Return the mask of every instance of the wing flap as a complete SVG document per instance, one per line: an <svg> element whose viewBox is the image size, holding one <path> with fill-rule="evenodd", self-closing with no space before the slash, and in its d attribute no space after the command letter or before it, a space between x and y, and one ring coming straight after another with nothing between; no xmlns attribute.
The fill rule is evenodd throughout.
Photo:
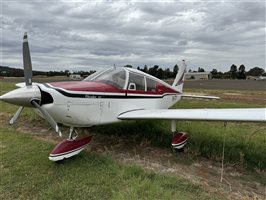
<svg viewBox="0 0 266 200"><path fill-rule="evenodd" d="M138 110L130 111L123 113L118 116L118 119L124 120L143 119L162 119L175 120L210 121L229 121L252 122L266 122L266 108L247 108L241 109L236 109L168 109L146 110Z"/></svg>

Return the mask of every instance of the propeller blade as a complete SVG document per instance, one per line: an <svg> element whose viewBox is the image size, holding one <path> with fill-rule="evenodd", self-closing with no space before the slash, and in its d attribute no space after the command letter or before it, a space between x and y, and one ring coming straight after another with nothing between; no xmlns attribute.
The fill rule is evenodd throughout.
<svg viewBox="0 0 266 200"><path fill-rule="evenodd" d="M28 86L32 85L32 67L30 53L27 34L25 31L23 39L23 61L24 73L26 86Z"/></svg>
<svg viewBox="0 0 266 200"><path fill-rule="evenodd" d="M24 107L22 106L19 107L19 108L11 119L9 123L11 125L13 125L15 123L19 116L22 111L23 111Z"/></svg>
<svg viewBox="0 0 266 200"><path fill-rule="evenodd" d="M59 135L61 138L62 136L62 134L57 124L48 112L40 106L37 102L33 100L32 103L43 115L45 118L54 129Z"/></svg>

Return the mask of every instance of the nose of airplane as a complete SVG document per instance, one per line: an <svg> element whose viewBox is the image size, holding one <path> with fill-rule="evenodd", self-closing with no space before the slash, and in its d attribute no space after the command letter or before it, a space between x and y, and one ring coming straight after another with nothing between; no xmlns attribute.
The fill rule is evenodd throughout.
<svg viewBox="0 0 266 200"><path fill-rule="evenodd" d="M25 87L16 89L9 92L1 96L0 95L0 100L1 100L8 103L17 105L21 106L30 107L34 107L31 103L31 102L34 98L36 101L36 99L40 100L41 98L41 93L38 87L36 86L27 86Z"/></svg>

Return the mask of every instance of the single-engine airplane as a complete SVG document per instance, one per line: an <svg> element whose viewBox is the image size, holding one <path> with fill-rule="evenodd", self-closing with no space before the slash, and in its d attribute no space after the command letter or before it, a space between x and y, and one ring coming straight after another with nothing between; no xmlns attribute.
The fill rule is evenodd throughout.
<svg viewBox="0 0 266 200"><path fill-rule="evenodd" d="M58 123L70 127L69 138L58 144L50 154L49 159L53 161L57 161L74 156L84 149L87 144L91 141L91 136L80 139L77 139L77 132L74 128L81 127L88 127L119 122L123 120L154 119L164 119L171 120L171 132L176 133L176 120L194 120L217 121L266 122L266 108L230 109L168 109L179 101L183 97L209 98L214 99L218 97L190 95L183 93L184 76L186 65L184 60L172 85L170 85L157 78L138 70L129 68L113 68L100 71L93 74L81 81L56 82L48 83L36 83L32 82L32 68L27 33L25 33L23 40L23 63L25 79L25 83L20 83L16 84L19 88L0 96L0 100L20 106L10 121L13 125L18 118L24 107L31 107L38 111L41 116L46 119L49 123L60 136L62 136ZM172 140L172 146L177 149L184 147L188 136L184 133L177 133Z"/></svg>

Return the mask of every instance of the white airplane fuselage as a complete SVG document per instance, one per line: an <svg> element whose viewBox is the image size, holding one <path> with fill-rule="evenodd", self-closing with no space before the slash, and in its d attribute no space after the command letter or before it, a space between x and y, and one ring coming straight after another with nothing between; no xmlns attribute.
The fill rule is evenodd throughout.
<svg viewBox="0 0 266 200"><path fill-rule="evenodd" d="M40 84L38 85L41 91L49 93L53 99L52 103L45 103L41 106L54 118L56 122L69 126L78 127L89 127L91 126L119 122L118 116L122 113L133 110L148 109L165 109L170 107L181 99L181 95L175 91L163 85L161 85L167 92L162 91L159 93L157 92L151 93L126 90L103 92L106 88L110 89L112 86L100 83L86 82L80 81L82 82L71 82ZM73 87L77 86L85 87L73 90L66 89L65 85L70 85ZM93 85L93 90L101 90L99 91L83 91L91 89L91 85Z"/></svg>

